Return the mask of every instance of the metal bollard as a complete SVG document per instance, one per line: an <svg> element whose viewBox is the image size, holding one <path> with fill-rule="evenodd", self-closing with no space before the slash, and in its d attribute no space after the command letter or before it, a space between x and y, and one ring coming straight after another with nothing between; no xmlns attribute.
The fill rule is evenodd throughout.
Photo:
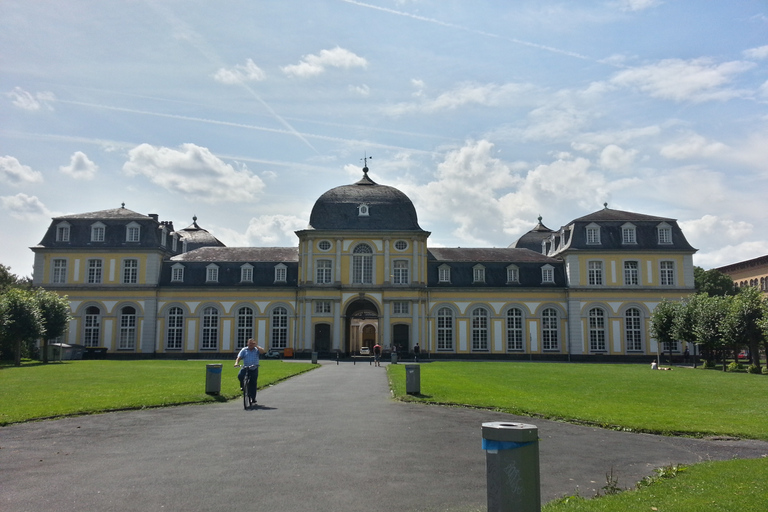
<svg viewBox="0 0 768 512"><path fill-rule="evenodd" d="M312 364L317 364L318 357L318 353L316 352L312 352L311 356L311 360Z"/></svg>
<svg viewBox="0 0 768 512"><path fill-rule="evenodd" d="M540 512L541 507L538 434L537 427L529 424L498 422L487 422L482 424L483 448L486 452L487 482L487 511L492 512Z"/></svg>

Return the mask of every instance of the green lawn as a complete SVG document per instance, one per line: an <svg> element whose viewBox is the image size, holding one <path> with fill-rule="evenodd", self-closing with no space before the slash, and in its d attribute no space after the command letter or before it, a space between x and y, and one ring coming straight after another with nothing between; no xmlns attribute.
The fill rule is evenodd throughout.
<svg viewBox="0 0 768 512"><path fill-rule="evenodd" d="M396 396L409 400L487 408L523 415L588 423L610 428L656 433L694 435L724 435L767 440L768 376L677 367L672 371L653 371L647 365L504 362L434 362L420 365L420 395L412 396L405 395L405 365L389 365L389 372Z"/></svg>
<svg viewBox="0 0 768 512"><path fill-rule="evenodd" d="M128 361L105 360L60 361L46 365L29 363L20 367L2 366L0 372L0 425L43 418L127 409L220 401L240 396L239 383L236 377L238 369L233 367L233 360L219 361L134 360ZM258 383L261 388L316 367L311 364L266 360L261 363ZM212 363L222 363L221 395L206 395L205 390L207 370L206 365Z"/></svg>

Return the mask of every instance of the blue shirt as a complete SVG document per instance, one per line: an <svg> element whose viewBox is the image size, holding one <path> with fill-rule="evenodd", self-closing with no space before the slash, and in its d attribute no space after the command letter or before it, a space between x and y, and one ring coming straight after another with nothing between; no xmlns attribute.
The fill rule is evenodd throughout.
<svg viewBox="0 0 768 512"><path fill-rule="evenodd" d="M248 347L244 347L239 353L238 356L242 361L244 366L259 365L259 351L257 347L249 351Z"/></svg>

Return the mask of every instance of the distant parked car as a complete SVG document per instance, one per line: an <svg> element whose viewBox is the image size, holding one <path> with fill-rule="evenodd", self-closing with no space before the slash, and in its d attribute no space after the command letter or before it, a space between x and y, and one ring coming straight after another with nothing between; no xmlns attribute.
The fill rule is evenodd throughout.
<svg viewBox="0 0 768 512"><path fill-rule="evenodd" d="M371 355L371 351L369 347L362 347L360 350L360 355L363 356L367 356Z"/></svg>
<svg viewBox="0 0 768 512"><path fill-rule="evenodd" d="M263 354L262 357L270 359L280 359L282 355L280 351L276 350L269 350L269 351Z"/></svg>

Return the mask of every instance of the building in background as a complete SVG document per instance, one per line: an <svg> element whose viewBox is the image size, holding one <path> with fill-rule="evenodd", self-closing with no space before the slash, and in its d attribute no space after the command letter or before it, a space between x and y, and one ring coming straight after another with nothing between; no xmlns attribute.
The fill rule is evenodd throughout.
<svg viewBox="0 0 768 512"><path fill-rule="evenodd" d="M269 349L306 354L350 354L378 343L392 351L409 352L416 343L431 357L538 359L632 359L657 353L657 345L649 334L651 312L662 299L678 300L694 292L692 249L675 220L605 208L552 230L540 223L507 248L429 248L429 233L419 226L414 205L402 191L373 182L364 167L362 179L353 184L336 187L322 194L314 204L307 229L297 231L298 246L284 248L227 247L196 223L176 231L171 223L122 208L54 218L42 241L35 247L34 284L69 296L73 317L64 341L126 355L160 357L230 357L252 336Z"/></svg>
<svg viewBox="0 0 768 512"><path fill-rule="evenodd" d="M768 293L768 255L720 267L715 269L729 276L737 287L744 287L748 286L757 287L765 293Z"/></svg>

